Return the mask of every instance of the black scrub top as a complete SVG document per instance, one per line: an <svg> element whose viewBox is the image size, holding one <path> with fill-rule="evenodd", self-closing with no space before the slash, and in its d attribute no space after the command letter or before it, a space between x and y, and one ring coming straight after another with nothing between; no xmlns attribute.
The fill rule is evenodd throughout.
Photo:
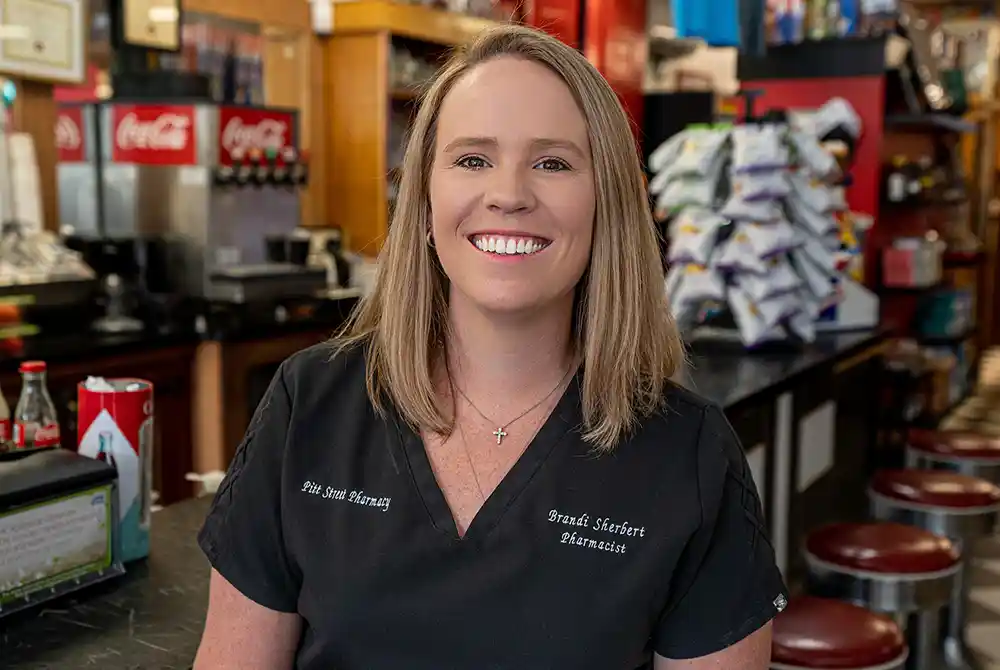
<svg viewBox="0 0 1000 670"><path fill-rule="evenodd" d="M653 652L675 659L695 658L723 650L761 627L784 607L786 590L765 531L759 499L739 440L718 407L678 387L669 387L663 410L647 420L610 455L597 456L581 438L580 377L575 378L539 433L481 509L464 537L460 536L419 438L394 412L387 420L377 416L365 392L365 352L360 348L334 358L328 344L294 354L280 366L239 447L198 539L214 568L248 598L272 610L299 614L305 624L294 667L304 670L627 670L650 667Z"/></svg>

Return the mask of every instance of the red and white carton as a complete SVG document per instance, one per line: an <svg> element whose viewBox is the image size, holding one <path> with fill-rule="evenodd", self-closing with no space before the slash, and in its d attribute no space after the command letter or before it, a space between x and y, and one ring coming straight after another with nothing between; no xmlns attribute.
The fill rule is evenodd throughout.
<svg viewBox="0 0 1000 670"><path fill-rule="evenodd" d="M116 104L112 106L111 121L111 162L146 165L177 166L196 165L198 161L196 137L196 108L191 105L166 105Z"/></svg>
<svg viewBox="0 0 1000 670"><path fill-rule="evenodd" d="M123 560L130 561L148 556L151 513L154 410L153 384L147 380L128 378L108 379L91 377L78 385L78 453L113 464L118 471L119 523Z"/></svg>

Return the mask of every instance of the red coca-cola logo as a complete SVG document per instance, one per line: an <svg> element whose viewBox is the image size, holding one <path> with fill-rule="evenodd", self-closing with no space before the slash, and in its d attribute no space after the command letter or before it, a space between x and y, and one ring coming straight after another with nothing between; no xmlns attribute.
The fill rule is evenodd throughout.
<svg viewBox="0 0 1000 670"><path fill-rule="evenodd" d="M65 107L59 109L54 130L55 134L55 141L59 162L79 162L84 160L85 156L82 131L83 123L83 116L81 107Z"/></svg>
<svg viewBox="0 0 1000 670"><path fill-rule="evenodd" d="M220 129L219 142L220 163L227 165L233 162L232 156L234 152L245 156L251 149L272 150L279 153L285 148L294 146L295 116L289 112L256 108L222 107L220 111L219 124Z"/></svg>
<svg viewBox="0 0 1000 670"><path fill-rule="evenodd" d="M120 105L114 107L112 113L113 141L112 148L112 162L159 165L195 165L197 156L195 137L194 108L187 106L140 106Z"/></svg>
<svg viewBox="0 0 1000 670"><path fill-rule="evenodd" d="M188 147L191 124L191 119L182 115L166 113L147 121L142 120L134 113L129 113L123 117L116 129L116 145L123 150L147 149L157 151L180 151Z"/></svg>
<svg viewBox="0 0 1000 670"><path fill-rule="evenodd" d="M29 446L42 447L55 446L60 444L60 430L57 424L41 425L37 422L23 421L15 421L13 428L13 440L16 446L24 448Z"/></svg>
<svg viewBox="0 0 1000 670"><path fill-rule="evenodd" d="M246 151L255 148L263 150L268 148L281 149L286 146L287 124L273 119L265 119L254 125L246 124L241 118L232 118L222 131L221 142L223 147L230 153L235 149Z"/></svg>

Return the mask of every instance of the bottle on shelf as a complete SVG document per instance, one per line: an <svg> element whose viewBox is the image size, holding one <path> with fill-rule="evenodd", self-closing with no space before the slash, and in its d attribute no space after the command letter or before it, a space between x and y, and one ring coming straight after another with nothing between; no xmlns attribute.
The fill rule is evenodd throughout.
<svg viewBox="0 0 1000 670"><path fill-rule="evenodd" d="M13 440L18 449L38 448L56 446L60 445L60 430L56 410L46 386L47 364L42 361L26 361L20 364L20 372L22 376L22 387L20 396L15 409L13 421Z"/></svg>
<svg viewBox="0 0 1000 670"><path fill-rule="evenodd" d="M919 177L920 191L921 195L924 200L932 200L938 197L940 184L939 185L932 156L924 155L919 158L917 162Z"/></svg>
<svg viewBox="0 0 1000 670"><path fill-rule="evenodd" d="M222 99L222 103L233 104L240 102L238 98L239 92L239 76L237 46L236 39L231 38L222 63L221 89Z"/></svg>
<svg viewBox="0 0 1000 670"><path fill-rule="evenodd" d="M909 191L907 173L909 161L906 156L898 155L892 158L890 169L886 171L886 200L891 203L896 204L901 204L907 200Z"/></svg>
<svg viewBox="0 0 1000 670"><path fill-rule="evenodd" d="M907 202L912 203L917 202L923 198L925 191L924 192L923 170L920 164L909 160L908 159L904 173L906 175L907 187Z"/></svg>
<svg viewBox="0 0 1000 670"><path fill-rule="evenodd" d="M10 409L1 388L0 391L0 453L4 448L1 443L6 443L12 440L12 430Z"/></svg>

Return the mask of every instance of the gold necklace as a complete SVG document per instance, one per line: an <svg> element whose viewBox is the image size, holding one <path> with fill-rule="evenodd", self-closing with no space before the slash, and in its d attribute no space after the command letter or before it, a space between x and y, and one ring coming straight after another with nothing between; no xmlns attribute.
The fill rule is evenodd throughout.
<svg viewBox="0 0 1000 670"><path fill-rule="evenodd" d="M476 468L470 450L469 452L468 442L461 422L457 422L464 452L473 475L475 485L480 496L481 503L485 503L487 498L479 478L478 472ZM539 424L531 438L527 441L514 461L516 463L525 452L542 428L543 424Z"/></svg>
<svg viewBox="0 0 1000 670"><path fill-rule="evenodd" d="M490 424L499 426L492 434L496 437L496 444L501 446L503 440L508 434L505 429L513 424L538 407L552 396L563 384L575 368L571 365L567 371L559 381L544 397L509 421L500 424L488 417L477 407L460 387L456 385L453 386L472 408L485 420Z"/></svg>

